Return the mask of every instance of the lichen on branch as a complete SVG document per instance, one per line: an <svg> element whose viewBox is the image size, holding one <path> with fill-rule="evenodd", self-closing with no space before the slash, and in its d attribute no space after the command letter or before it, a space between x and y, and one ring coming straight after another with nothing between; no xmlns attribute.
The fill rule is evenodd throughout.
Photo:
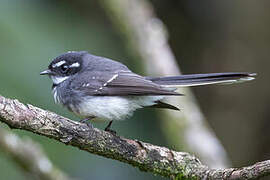
<svg viewBox="0 0 270 180"><path fill-rule="evenodd" d="M237 169L239 168L219 169L221 170L211 169L204 165L194 156L184 152L177 152L164 147L157 146L136 140L127 139L95 128L92 128L86 125L63 117L49 111L47 111L31 105L25 105L17 100L10 99L0 96L0 121L12 128L25 130L44 136L51 138L71 146L77 147L82 150L105 157L127 163L136 167L143 171L151 172L155 174L173 179L252 179L264 176L270 174L270 161L264 161L248 167Z"/></svg>

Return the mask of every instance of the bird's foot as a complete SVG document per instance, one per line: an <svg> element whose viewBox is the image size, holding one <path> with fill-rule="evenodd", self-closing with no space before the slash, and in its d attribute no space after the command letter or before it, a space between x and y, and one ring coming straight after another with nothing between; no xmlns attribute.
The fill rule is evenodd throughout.
<svg viewBox="0 0 270 180"><path fill-rule="evenodd" d="M111 133L112 135L116 135L116 131L115 131L111 129L110 128L113 121L110 121L109 123L104 130L107 132Z"/></svg>
<svg viewBox="0 0 270 180"><path fill-rule="evenodd" d="M79 122L86 124L89 128L94 128L94 125L93 127L92 123L89 122L90 120L94 118L95 117L88 117L88 118L80 120Z"/></svg>
<svg viewBox="0 0 270 180"><path fill-rule="evenodd" d="M105 131L111 133L112 135L116 135L117 134L116 131L113 130L109 128L105 128Z"/></svg>

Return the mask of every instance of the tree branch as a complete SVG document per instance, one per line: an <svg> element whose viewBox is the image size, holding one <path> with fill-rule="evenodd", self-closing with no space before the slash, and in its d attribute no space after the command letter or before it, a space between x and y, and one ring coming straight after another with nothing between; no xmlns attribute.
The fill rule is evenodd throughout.
<svg viewBox="0 0 270 180"><path fill-rule="evenodd" d="M167 76L180 74L179 67L168 43L168 34L164 23L156 16L153 5L147 0L106 0L108 1L100 0L100 3L104 8L112 22L115 24L116 29L124 35L126 43L129 45L131 52L135 53L138 58L136 59L141 59L149 74L159 76ZM214 168L223 168L230 165L230 161L224 148L212 130L208 125L207 121L200 109L195 97L193 95L189 88L183 88L180 92L185 94L185 97L168 99L172 105L185 109L180 113L171 111L166 111L161 115L162 123L161 127L164 129L164 133L168 141L176 148L194 152L205 163ZM202 141L206 142L208 143L202 143Z"/></svg>
<svg viewBox="0 0 270 180"><path fill-rule="evenodd" d="M91 128L84 124L70 120L51 112L43 110L37 107L28 104L24 105L17 100L13 100L0 96L0 120L6 124L11 128L26 130L34 133L54 139L63 143L77 147L82 150L105 157L121 161L137 167L141 170L151 172L165 177L169 177L173 179L185 179L189 178L196 179L255 179L270 174L270 161L264 161L248 167L242 168L238 168L222 169L218 170L214 169L210 169L206 166L201 164L199 160L190 154L183 152L176 152L164 147L161 147L150 144L113 135L109 133L95 128Z"/></svg>

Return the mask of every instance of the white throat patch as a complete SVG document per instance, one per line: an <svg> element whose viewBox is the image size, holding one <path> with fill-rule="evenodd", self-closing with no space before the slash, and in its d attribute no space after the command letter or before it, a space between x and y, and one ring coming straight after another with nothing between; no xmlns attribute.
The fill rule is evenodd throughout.
<svg viewBox="0 0 270 180"><path fill-rule="evenodd" d="M50 77L55 85L57 85L61 83L70 77L68 76L64 77L56 76L50 76Z"/></svg>

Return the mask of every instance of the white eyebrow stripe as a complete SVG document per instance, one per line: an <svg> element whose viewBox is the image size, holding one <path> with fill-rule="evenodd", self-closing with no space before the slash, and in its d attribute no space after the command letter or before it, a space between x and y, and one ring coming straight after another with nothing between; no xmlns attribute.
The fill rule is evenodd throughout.
<svg viewBox="0 0 270 180"><path fill-rule="evenodd" d="M61 60L63 61L59 61L58 63L52 65L53 68L60 67L62 65L66 63L66 61L65 60Z"/></svg>
<svg viewBox="0 0 270 180"><path fill-rule="evenodd" d="M80 67L80 64L77 62L72 64L68 67L72 67L70 68L75 67Z"/></svg>

